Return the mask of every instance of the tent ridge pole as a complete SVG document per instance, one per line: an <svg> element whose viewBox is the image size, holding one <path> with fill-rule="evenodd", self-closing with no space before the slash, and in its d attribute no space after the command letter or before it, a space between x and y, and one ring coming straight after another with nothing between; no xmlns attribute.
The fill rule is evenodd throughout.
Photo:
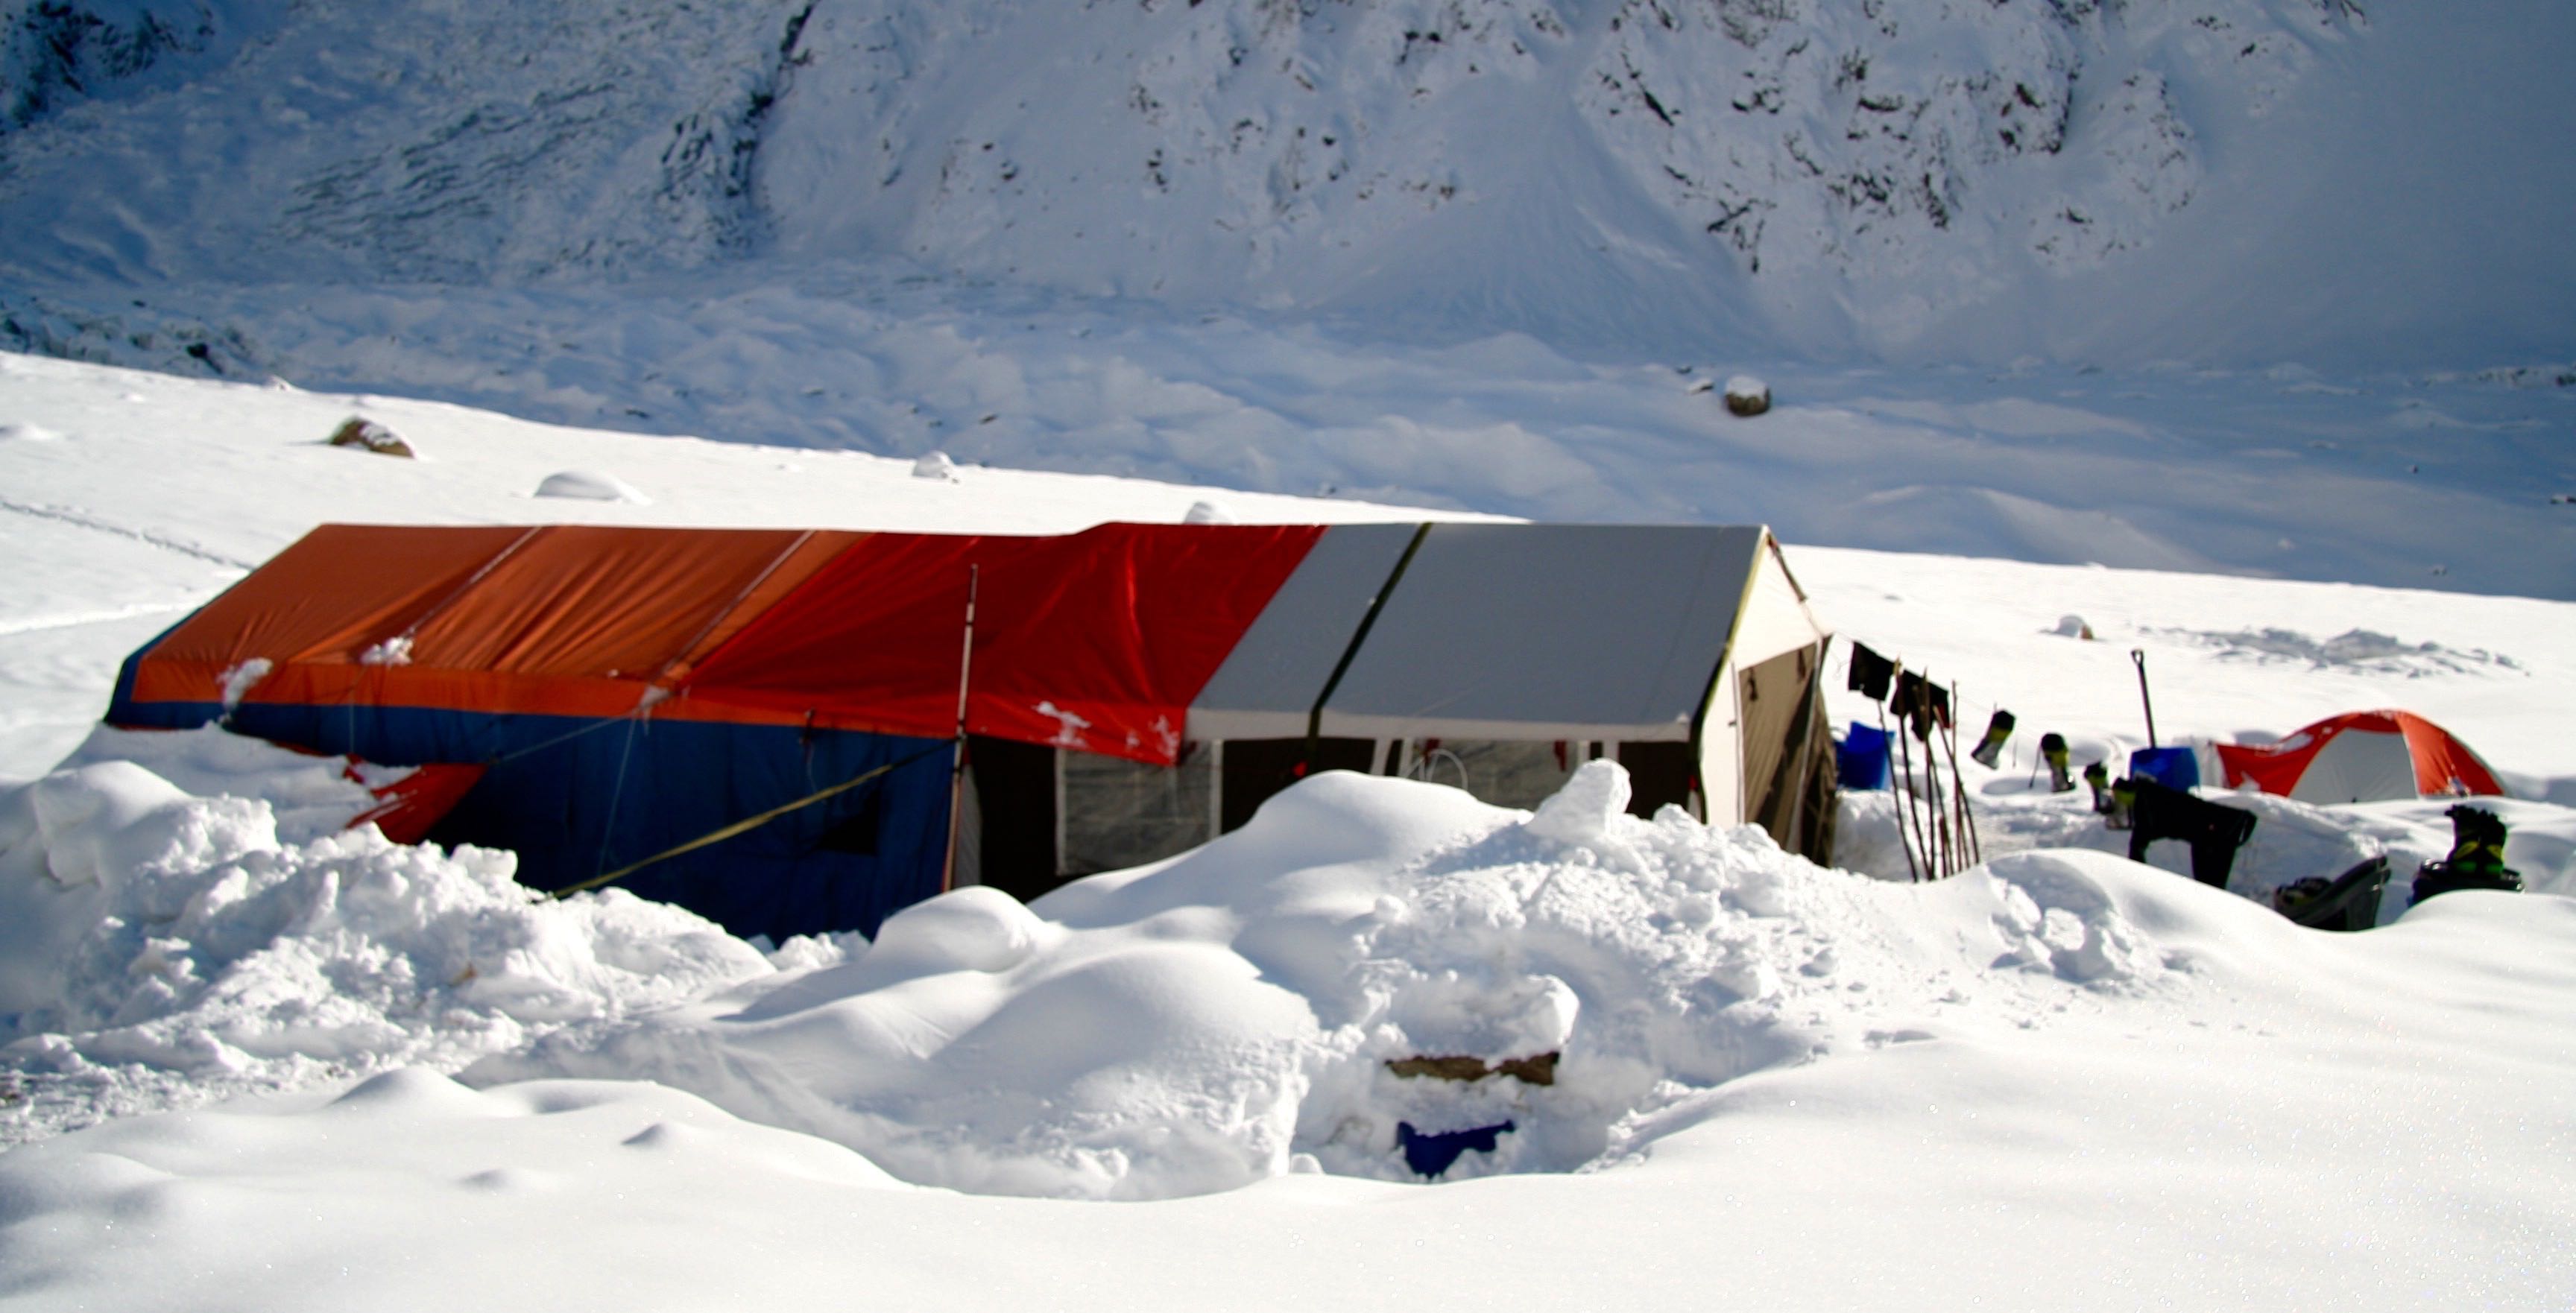
<svg viewBox="0 0 2576 1313"><path fill-rule="evenodd" d="M1417 528L1385 581L1374 596L1330 675L1310 707L1307 729L1307 741L1300 774L1310 768L1319 748L1321 714L1351 665L1390 596L1400 582L1432 527L1431 522L1422 522Z"/></svg>

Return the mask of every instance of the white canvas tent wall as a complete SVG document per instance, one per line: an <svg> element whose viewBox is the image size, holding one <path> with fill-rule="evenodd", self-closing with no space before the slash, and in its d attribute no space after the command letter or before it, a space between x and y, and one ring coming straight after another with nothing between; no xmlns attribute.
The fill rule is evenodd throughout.
<svg viewBox="0 0 2576 1313"><path fill-rule="evenodd" d="M1630 764L1644 803L1674 802L1714 824L1763 823L1784 846L1829 858L1833 767L1817 685L1827 639L1769 532L1762 527L1441 524L1334 526L1325 532L1189 707L1185 737L1199 746L1174 775L1123 763L1058 759L1055 778L1058 873L1076 874L1110 860L1135 861L1209 838L1286 780L1237 768L1255 755L1465 783L1490 801L1527 807L1588 756L1612 756ZM1088 836L1164 833L1163 841L1102 851Z"/></svg>
<svg viewBox="0 0 2576 1313"><path fill-rule="evenodd" d="M1189 735L1201 740L1295 736L1412 741L1435 739L1692 744L1705 788L1704 817L1715 823L1742 823L1756 802L1746 795L1741 673L1783 654L1821 650L1827 639L1767 530L1755 527L1435 524L1338 527L1326 535L1210 682L1190 711Z"/></svg>

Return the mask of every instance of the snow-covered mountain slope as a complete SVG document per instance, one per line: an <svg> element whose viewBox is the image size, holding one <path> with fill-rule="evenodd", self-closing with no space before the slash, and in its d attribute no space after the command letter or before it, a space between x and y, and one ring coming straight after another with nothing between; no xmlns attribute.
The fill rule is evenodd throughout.
<svg viewBox="0 0 2576 1313"><path fill-rule="evenodd" d="M83 0L23 6L2 84L46 108L19 110L19 130L0 136L0 192L23 259L52 273L123 280L261 276L464 281L702 262L744 249L755 225L746 197L750 140L792 30L793 6L587 5L392 6L320 0Z"/></svg>
<svg viewBox="0 0 2576 1313"><path fill-rule="evenodd" d="M910 257L932 269L1092 293L1338 314L1412 335L1519 330L1581 348L1756 349L1923 360L2205 358L2475 364L2563 354L2576 260L2553 235L2576 190L2576 159L2561 147L2576 101L2558 74L2576 54L2576 16L2545 0L2363 7L2352 0L1305 0L1040 4L1024 0L763 0L731 5L398 7L318 0L52 0L17 4L1 76L0 215L21 280L560 279L739 260Z"/></svg>
<svg viewBox="0 0 2576 1313"><path fill-rule="evenodd" d="M2111 6L2053 3L1551 3L1527 0L1295 5L1104 5L1076 12L1009 2L976 6L977 20L935 24L902 3L818 6L759 175L787 250L905 250L945 265L1107 291L1343 309L1373 320L1453 320L1633 342L1700 340L1748 326L1805 345L1916 353L1948 306L2011 297L2143 247L2212 180L2203 134L2232 138L2295 94L2302 80L2368 28L2345 0L2195 0Z"/></svg>

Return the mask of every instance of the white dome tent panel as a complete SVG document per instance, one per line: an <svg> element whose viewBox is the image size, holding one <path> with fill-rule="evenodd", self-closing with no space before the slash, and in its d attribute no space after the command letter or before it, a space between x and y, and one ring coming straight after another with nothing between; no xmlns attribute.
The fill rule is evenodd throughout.
<svg viewBox="0 0 2576 1313"><path fill-rule="evenodd" d="M2335 734L2319 747L2289 796L2295 800L2320 805L2417 798L2418 780L2414 761L2403 734L2346 728Z"/></svg>

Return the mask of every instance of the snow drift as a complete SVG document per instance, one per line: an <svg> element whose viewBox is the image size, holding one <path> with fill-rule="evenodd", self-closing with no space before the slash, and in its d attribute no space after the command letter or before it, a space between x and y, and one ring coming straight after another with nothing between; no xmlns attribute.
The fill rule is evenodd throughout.
<svg viewBox="0 0 2576 1313"><path fill-rule="evenodd" d="M513 884L508 854L392 846L371 828L338 829L369 796L319 763L209 730L178 736L104 733L91 758L126 749L181 777L223 781L272 797L194 797L131 760L91 759L0 797L1 1071L14 1098L0 1129L27 1140L94 1118L252 1093L324 1088L406 1064L446 1069L477 1087L553 1078L647 1079L698 1095L739 1118L836 1140L902 1180L978 1193L1132 1200L1218 1193L1299 1171L1403 1181L1591 1169L1631 1159L1711 1115L1746 1078L2001 1023L2031 1030L2104 1009L2181 1014L2328 962L2316 939L2250 902L2098 852L2017 850L1942 885L1902 885L1810 865L1752 827L1708 828L1676 809L1633 818L1624 769L1592 761L1534 813L1499 809L1434 784L1325 772L1271 799L1246 827L1164 864L1077 881L1025 907L995 889L963 888L891 916L878 937L799 940L767 955L689 914L610 891L554 903ZM2263 799L2267 828L2296 824L2285 865L2420 842L2410 823ZM1998 847L2091 840L2045 799L2002 813ZM2546 827L2523 855L2570 867L2567 839ZM1407 1155L1426 1139L1448 1144L1447 1161Z"/></svg>
<svg viewBox="0 0 2576 1313"><path fill-rule="evenodd" d="M742 1117L837 1139L910 1181L976 1191L1134 1200L1221 1191L1295 1169L1412 1180L1398 1137L1513 1127L1441 1173L1562 1172L1619 1160L1695 1118L1673 1112L1738 1077L1887 1043L1970 980L2028 999L2192 989L2190 955L2149 936L2123 911L2139 882L2125 863L2081 855L2026 856L1940 890L1905 889L1822 869L1782 852L1756 828L1710 829L1671 809L1651 821L1626 816L1627 777L1615 763L1592 762L1535 814L1495 809L1440 786L1327 772L1272 799L1247 827L1162 866L1079 881L1024 908L994 890L963 889L890 918L875 945L843 965L747 982L716 998L608 1027L561 1031L468 1069L475 1084L551 1076L642 1076L697 1093ZM1410 1059L1465 1060L1477 1080L1398 1072ZM2218 895L2179 886L2154 893L2186 902Z"/></svg>
<svg viewBox="0 0 2576 1313"><path fill-rule="evenodd" d="M461 1069L478 1085L549 1075L649 1078L700 1094L742 1117L837 1139L908 1180L983 1192L1123 1199L1210 1193L1300 1169L1411 1180L1398 1137L1514 1126L1444 1175L1573 1170L1633 1153L1670 1128L1669 1109L1746 1074L1864 1047L1968 978L2003 974L2019 990L2175 990L2179 961L2120 912L2120 864L2084 857L2032 857L1935 891L1893 888L1787 856L1756 829L1708 829L1672 808L1650 822L1625 815L1627 776L1614 763L1593 762L1535 814L1496 809L1439 786L1330 772L1279 795L1244 829L1161 866L1081 880L1026 908L993 889L965 888L889 918L876 942L800 940L770 958L689 914L611 892L552 903L512 883L508 854L394 846L312 797L318 765L207 732L144 738L167 766L228 755L301 809L254 797L194 797L130 760L80 763L0 798L0 902L8 910L0 1058L26 1093L5 1124L25 1139L92 1116L326 1084L409 1063ZM1473 1080L1398 1070L1406 1059L1472 1060Z"/></svg>
<svg viewBox="0 0 2576 1313"><path fill-rule="evenodd" d="M674 1003L772 968L757 951L689 913L616 893L550 903L515 883L510 853L395 846L372 828L340 829L373 799L315 759L207 732L112 737L173 741L140 752L184 779L213 759L237 766L229 785L244 794L268 785L273 797L194 796L131 760L93 760L0 795L0 1070L25 1087L0 1125L0 1138L16 1140L105 1116L323 1083L413 1062L453 1067L555 1028Z"/></svg>

